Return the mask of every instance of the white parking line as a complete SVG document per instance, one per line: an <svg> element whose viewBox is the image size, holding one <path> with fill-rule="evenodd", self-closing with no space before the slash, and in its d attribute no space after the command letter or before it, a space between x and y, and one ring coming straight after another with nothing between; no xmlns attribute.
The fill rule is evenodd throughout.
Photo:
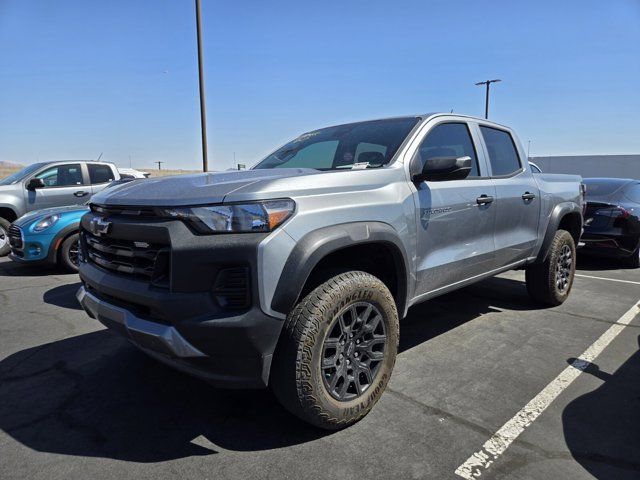
<svg viewBox="0 0 640 480"><path fill-rule="evenodd" d="M469 480L480 477L484 471L502 455L510 445L580 374L605 348L640 312L640 300L632 307L613 325L606 331L574 361L514 416L508 421L483 445L481 449L472 454L466 461L455 470L455 474L465 479Z"/></svg>
<svg viewBox="0 0 640 480"><path fill-rule="evenodd" d="M640 281L634 281L618 279L610 278L595 276L580 274L575 274L576 277L578 277L596 279L610 281L623 283L634 284L640 285Z"/></svg>

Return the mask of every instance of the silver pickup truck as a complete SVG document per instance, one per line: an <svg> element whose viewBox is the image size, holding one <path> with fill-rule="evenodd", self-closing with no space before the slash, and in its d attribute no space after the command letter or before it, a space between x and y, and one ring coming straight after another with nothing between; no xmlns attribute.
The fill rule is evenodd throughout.
<svg viewBox="0 0 640 480"><path fill-rule="evenodd" d="M270 387L292 413L322 428L339 429L361 419L383 394L395 363L400 332L398 323L412 305L511 269L525 269L527 288L534 299L544 305L558 305L566 299L572 287L576 244L582 231L583 192L580 176L532 174L525 154L512 129L482 119L450 114L426 114L341 125L307 132L271 154L248 171L192 175L134 182L101 192L92 198L91 211L82 218L79 301L89 315L124 336L149 355L180 370L225 387Z"/></svg>
<svg viewBox="0 0 640 480"><path fill-rule="evenodd" d="M110 163L90 161L56 161L32 164L17 172L0 180L0 257L8 254L10 250L8 239L8 230L11 222L28 212L47 208L85 203L91 195L98 192L111 182L120 178L117 167Z"/></svg>

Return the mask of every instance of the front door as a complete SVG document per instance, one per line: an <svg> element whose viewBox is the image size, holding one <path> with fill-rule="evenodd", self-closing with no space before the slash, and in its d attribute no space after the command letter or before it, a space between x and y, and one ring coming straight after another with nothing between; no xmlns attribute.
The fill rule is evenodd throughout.
<svg viewBox="0 0 640 480"><path fill-rule="evenodd" d="M85 183L83 179L82 166L78 163L73 163L69 164L62 164L46 168L32 177L42 179L45 186L32 191L27 189L26 194L26 203L28 211L37 210L45 208L78 204L82 204L88 200L90 195L90 188Z"/></svg>
<svg viewBox="0 0 640 480"><path fill-rule="evenodd" d="M485 163L480 161L467 122L442 122L432 127L425 136L412 161L420 161L422 166L428 158L450 156L469 156L472 160L472 171L466 179L443 181L424 181L417 185L415 195L417 223L417 273L416 296L426 295L442 288L484 273L489 270L494 261L494 240L495 206L493 202L495 191L493 183L487 174Z"/></svg>

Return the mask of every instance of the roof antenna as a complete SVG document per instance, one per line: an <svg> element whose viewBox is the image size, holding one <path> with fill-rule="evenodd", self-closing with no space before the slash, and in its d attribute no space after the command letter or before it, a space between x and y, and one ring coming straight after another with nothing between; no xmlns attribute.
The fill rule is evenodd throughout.
<svg viewBox="0 0 640 480"><path fill-rule="evenodd" d="M454 109L453 111L453 107L450 111L450 113L453 113Z"/></svg>
<svg viewBox="0 0 640 480"><path fill-rule="evenodd" d="M101 152L96 161L99 162L100 162L100 160L103 154L103 152Z"/></svg>

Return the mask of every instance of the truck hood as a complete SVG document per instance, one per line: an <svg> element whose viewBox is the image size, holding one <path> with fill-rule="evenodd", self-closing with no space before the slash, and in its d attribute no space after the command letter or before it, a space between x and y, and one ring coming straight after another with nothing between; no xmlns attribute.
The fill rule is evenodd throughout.
<svg viewBox="0 0 640 480"><path fill-rule="evenodd" d="M103 205L136 206L180 206L222 203L227 195L241 188L247 190L254 186L259 188L259 184L279 179L319 174L319 170L309 169L286 168L280 169L235 171L189 175L180 175L169 177L148 179L130 182L112 190L106 189L92 197L92 203Z"/></svg>

